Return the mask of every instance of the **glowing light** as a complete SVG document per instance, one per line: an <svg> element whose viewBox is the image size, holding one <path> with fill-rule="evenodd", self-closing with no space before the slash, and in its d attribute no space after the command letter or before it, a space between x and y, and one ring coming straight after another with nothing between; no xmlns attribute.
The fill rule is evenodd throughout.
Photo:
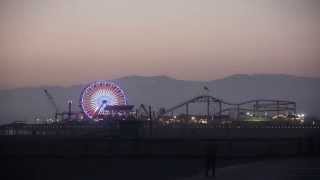
<svg viewBox="0 0 320 180"><path fill-rule="evenodd" d="M253 117L253 114L249 112L246 112L246 115L252 117Z"/></svg>
<svg viewBox="0 0 320 180"><path fill-rule="evenodd" d="M200 122L200 124L207 124L207 120L201 119Z"/></svg>
<svg viewBox="0 0 320 180"><path fill-rule="evenodd" d="M122 105L126 105L127 104L127 100L126 96L124 92L119 86L112 82L106 81L97 81L92 83L85 88L82 93L80 102L81 106L82 109L86 116L91 119L94 118L99 115L104 115L109 113L106 109L105 111L106 106Z"/></svg>

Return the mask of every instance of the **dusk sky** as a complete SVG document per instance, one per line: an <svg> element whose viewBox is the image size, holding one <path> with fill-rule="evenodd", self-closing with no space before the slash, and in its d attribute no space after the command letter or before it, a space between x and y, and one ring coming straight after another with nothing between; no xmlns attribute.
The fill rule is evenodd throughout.
<svg viewBox="0 0 320 180"><path fill-rule="evenodd" d="M215 0L94 0L30 0L26 1L14 0L0 0L0 89L31 86L50 85L69 85L83 83L99 79L113 79L133 75L144 75L148 76L165 75L178 79L193 80L212 80L235 74L258 74L263 73L290 74L300 76L320 77L320 1L314 0L240 0Z"/></svg>

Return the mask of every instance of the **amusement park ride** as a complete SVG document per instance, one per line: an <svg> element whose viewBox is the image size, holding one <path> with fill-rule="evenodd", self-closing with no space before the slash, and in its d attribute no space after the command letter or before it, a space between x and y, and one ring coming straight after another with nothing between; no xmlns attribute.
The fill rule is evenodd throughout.
<svg viewBox="0 0 320 180"><path fill-rule="evenodd" d="M80 102L80 106L84 113L87 118L92 119L104 119L107 117L123 116L125 117L129 115L132 110L134 106L127 104L127 98L124 92L119 86L112 82L104 81L96 81L85 88L82 92Z"/></svg>
<svg viewBox="0 0 320 180"><path fill-rule="evenodd" d="M124 92L119 86L112 82L106 81L97 81L92 83L85 87L81 94L79 107L81 108L81 112L72 112L72 101L68 101L68 112L60 112L58 107L52 95L44 88L44 92L50 102L52 106L55 110L55 119L56 121L60 120L64 121L77 120L81 120L85 119L98 121L99 120L104 120L116 117L124 117L126 118L132 113L133 105L127 105L127 98Z"/></svg>
<svg viewBox="0 0 320 180"><path fill-rule="evenodd" d="M45 89L44 91L55 111L55 121L62 120L62 122L73 120L82 120L103 121L135 119L145 121L151 120L161 122L166 124L180 122L208 124L213 123L246 122L250 121L253 122L272 121L281 119L299 123L303 122L304 115L297 115L296 110L296 103L291 101L279 100L272 100L264 99L252 100L240 103L231 103L214 97L209 95L208 88L205 87L206 93L203 95L195 97L189 100L167 109L161 108L159 112L152 111L151 106L147 107L143 104L133 111L134 105L128 105L127 97L125 93L118 85L113 82L107 81L95 81L84 88L80 97L80 105L81 112L72 112L71 107L73 101L68 101L68 106L69 108L67 112L60 112L58 107L54 100L53 96ZM199 115L191 114L189 110L191 104L200 104L198 103L206 104L206 111L205 115Z"/></svg>

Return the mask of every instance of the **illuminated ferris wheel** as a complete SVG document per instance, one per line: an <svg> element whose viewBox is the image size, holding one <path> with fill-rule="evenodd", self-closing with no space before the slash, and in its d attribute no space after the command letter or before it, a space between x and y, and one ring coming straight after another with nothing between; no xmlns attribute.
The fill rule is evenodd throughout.
<svg viewBox="0 0 320 180"><path fill-rule="evenodd" d="M96 81L87 86L83 91L81 95L80 104L83 111L86 115L88 118L92 119L97 117L101 115L105 115L109 113L110 113L108 109L109 106L120 106L127 105L127 100L126 96L124 92L119 86L112 82L106 81Z"/></svg>

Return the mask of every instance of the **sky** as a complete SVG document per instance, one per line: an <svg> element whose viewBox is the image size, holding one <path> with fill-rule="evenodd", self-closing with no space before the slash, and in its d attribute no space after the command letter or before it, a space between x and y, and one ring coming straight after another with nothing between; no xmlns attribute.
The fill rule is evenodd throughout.
<svg viewBox="0 0 320 180"><path fill-rule="evenodd" d="M316 0L232 0L111 0L30 0L26 1L14 0L0 0L0 89L9 88L49 85L67 86L102 79L113 79L133 75L151 76L166 75L177 79L192 80L212 80L222 78L234 74L288 74L300 76L320 77L320 2Z"/></svg>

